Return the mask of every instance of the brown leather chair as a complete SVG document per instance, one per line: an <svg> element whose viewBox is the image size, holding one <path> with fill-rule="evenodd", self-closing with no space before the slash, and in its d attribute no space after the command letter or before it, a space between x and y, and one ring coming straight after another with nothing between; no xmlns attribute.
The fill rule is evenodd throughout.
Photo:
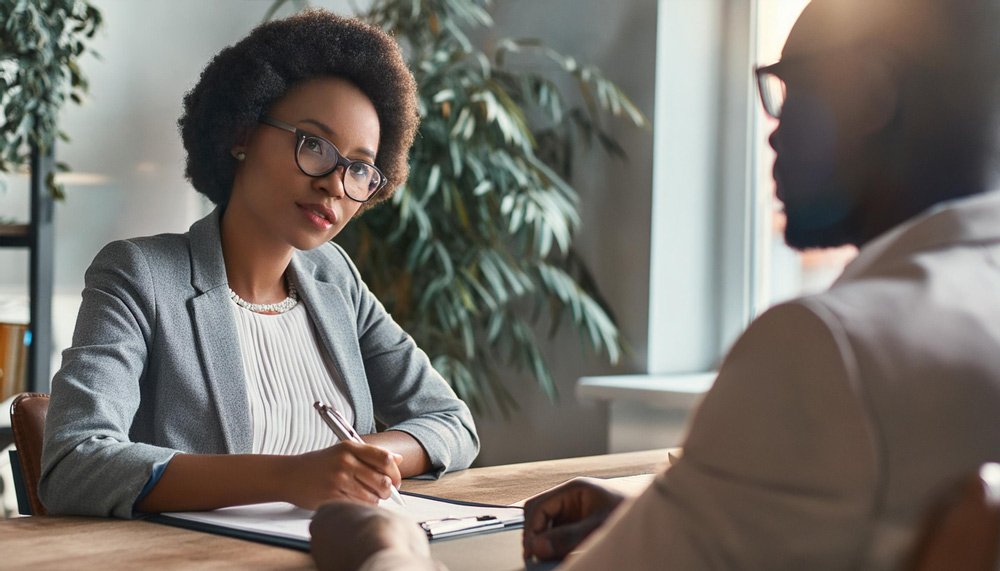
<svg viewBox="0 0 1000 571"><path fill-rule="evenodd" d="M38 485L40 477L41 456L45 424L50 395L43 393L23 393L15 398L11 405L11 423L17 455L17 461L20 467L20 481L30 509L30 514L25 513L25 506L19 505L21 513L25 515L46 515L47 511L38 498Z"/></svg>
<svg viewBox="0 0 1000 571"><path fill-rule="evenodd" d="M913 571L995 571L1000 568L1000 464L988 463L962 482L938 505L929 512L911 562L903 568Z"/></svg>

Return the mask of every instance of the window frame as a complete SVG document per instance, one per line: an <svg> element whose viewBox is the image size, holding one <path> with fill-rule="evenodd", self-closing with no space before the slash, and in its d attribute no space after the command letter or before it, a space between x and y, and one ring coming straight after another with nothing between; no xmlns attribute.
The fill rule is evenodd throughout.
<svg viewBox="0 0 1000 571"><path fill-rule="evenodd" d="M647 372L653 375L676 374L710 371L751 320L760 296L761 270L757 262L761 248L757 224L761 198L753 191L757 173L754 146L759 127L752 67L756 60L757 0L721 0L701 2L682 0L658 0L657 18L656 93L654 116L654 183L651 214L650 283Z"/></svg>

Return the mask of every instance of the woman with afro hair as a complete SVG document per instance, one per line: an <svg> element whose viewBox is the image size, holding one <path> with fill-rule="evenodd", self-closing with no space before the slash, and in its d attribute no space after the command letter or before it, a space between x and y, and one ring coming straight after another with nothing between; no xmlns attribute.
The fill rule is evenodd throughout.
<svg viewBox="0 0 1000 571"><path fill-rule="evenodd" d="M165 511L205 510L234 505L283 500L311 510L329 499L346 498L375 504L405 477L467 468L479 450L478 436L469 410L367 288L347 254L331 241L356 214L389 197L408 178L407 155L418 125L416 86L395 41L383 32L362 22L315 10L261 25L243 40L219 53L205 68L197 85L186 95L179 125L187 155L187 174L193 186L218 206L183 234L169 234L112 242L99 253L89 268L72 346L53 380L45 437L39 495L49 512L125 517ZM339 442L312 407L318 400L341 412L365 443Z"/></svg>

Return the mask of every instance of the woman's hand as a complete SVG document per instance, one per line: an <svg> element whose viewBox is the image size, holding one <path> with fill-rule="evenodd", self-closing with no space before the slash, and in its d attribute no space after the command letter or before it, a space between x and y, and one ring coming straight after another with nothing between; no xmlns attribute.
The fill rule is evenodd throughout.
<svg viewBox="0 0 1000 571"><path fill-rule="evenodd" d="M601 486L591 479L579 478L528 500L525 505L525 519L523 541L523 553L526 560L533 557L542 560L561 560L578 546L586 537L603 524L612 511L624 500L625 496Z"/></svg>
<svg viewBox="0 0 1000 571"><path fill-rule="evenodd" d="M399 486L401 478L398 466L404 457L381 448L366 444L345 441L328 448L288 458L290 472L284 477L287 501L305 509L315 509L321 504L331 500L344 499L373 504L390 496L390 486Z"/></svg>

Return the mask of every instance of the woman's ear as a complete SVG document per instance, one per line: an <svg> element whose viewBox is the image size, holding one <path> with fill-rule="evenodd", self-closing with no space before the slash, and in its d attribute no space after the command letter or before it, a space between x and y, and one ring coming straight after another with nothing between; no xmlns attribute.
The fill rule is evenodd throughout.
<svg viewBox="0 0 1000 571"><path fill-rule="evenodd" d="M241 129L237 134L233 145L230 150L231 155L238 160L242 162L246 157L246 151L250 136L250 130L246 129Z"/></svg>

